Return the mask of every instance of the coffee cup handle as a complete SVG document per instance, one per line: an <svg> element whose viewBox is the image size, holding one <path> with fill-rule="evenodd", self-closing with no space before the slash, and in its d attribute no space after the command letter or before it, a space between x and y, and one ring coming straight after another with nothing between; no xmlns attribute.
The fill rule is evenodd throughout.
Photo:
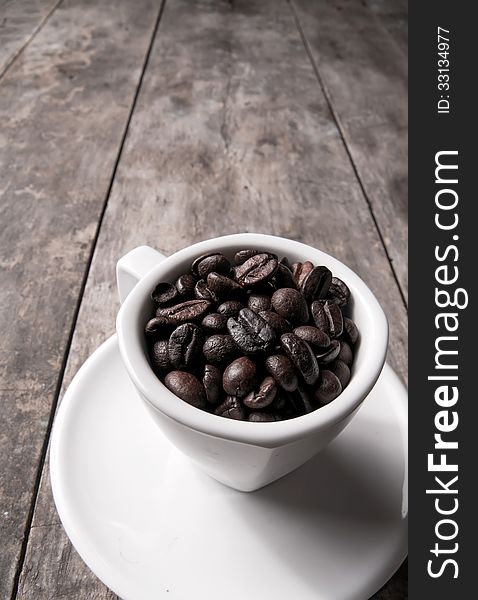
<svg viewBox="0 0 478 600"><path fill-rule="evenodd" d="M154 267L166 258L163 254L148 246L139 246L128 253L118 260L116 267L116 272L117 286L120 302L123 302L139 280L143 277Z"/></svg>

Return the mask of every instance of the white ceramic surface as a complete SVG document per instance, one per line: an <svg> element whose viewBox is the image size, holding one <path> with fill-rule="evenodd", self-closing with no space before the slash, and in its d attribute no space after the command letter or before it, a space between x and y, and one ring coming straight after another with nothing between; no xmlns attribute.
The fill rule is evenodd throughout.
<svg viewBox="0 0 478 600"><path fill-rule="evenodd" d="M283 476L301 465L322 449L346 427L376 382L385 361L388 339L388 325L383 311L375 297L363 281L343 263L316 249L295 241L261 234L237 234L204 241L179 251L167 258L148 247L137 248L120 260L117 267L119 294L124 301L117 318L117 329L121 356L131 379L153 418L167 437L184 453L207 473L222 483L243 491L255 490ZM159 281L172 281L190 268L193 259L204 253L220 250L231 259L237 251L244 248L262 249L289 258L290 262L310 260L314 263L328 266L334 275L344 280L350 288L353 300L350 307L351 315L360 331L350 383L337 399L319 410L295 419L271 423L250 423L221 418L198 409L180 400L165 387L154 374L147 359L143 329L153 310L150 292Z"/></svg>
<svg viewBox="0 0 478 600"><path fill-rule="evenodd" d="M254 493L248 495L222 486L196 468L164 438L139 401L121 362L115 335L99 348L81 368L66 393L57 413L51 444L51 478L55 502L64 527L82 558L103 582L125 600L366 600L389 579L406 555L407 524L406 447L406 391L387 365L377 384L348 428L321 453L290 475Z"/></svg>

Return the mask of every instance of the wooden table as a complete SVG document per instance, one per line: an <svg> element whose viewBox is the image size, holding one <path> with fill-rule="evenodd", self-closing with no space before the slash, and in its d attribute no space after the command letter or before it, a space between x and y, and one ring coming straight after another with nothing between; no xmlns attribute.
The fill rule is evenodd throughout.
<svg viewBox="0 0 478 600"><path fill-rule="evenodd" d="M0 0L0 226L2 360L0 372L2 430L0 436L0 598L98 600L114 597L81 562L64 533L51 499L47 450L55 410L73 375L88 355L113 332L118 305L114 273L115 260L136 245L149 244L168 254L195 241L222 234L246 231L266 232L297 239L321 248L349 264L368 282L385 308L391 323L389 362L406 379L407 93L407 0L167 0L117 0L113 3L87 0ZM404 566L374 598L392 600L407 598Z"/></svg>

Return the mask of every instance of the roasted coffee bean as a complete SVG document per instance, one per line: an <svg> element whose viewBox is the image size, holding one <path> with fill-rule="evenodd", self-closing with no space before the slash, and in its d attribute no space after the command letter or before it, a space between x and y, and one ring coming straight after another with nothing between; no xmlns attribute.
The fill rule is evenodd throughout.
<svg viewBox="0 0 478 600"><path fill-rule="evenodd" d="M317 327L332 338L338 337L342 335L344 323L342 312L339 306L333 302L321 300L317 300L312 303L311 308L312 316Z"/></svg>
<svg viewBox="0 0 478 600"><path fill-rule="evenodd" d="M350 380L351 376L350 368L348 367L346 363L336 358L336 360L328 366L328 370L331 370L338 378L340 382L343 390L347 386Z"/></svg>
<svg viewBox="0 0 478 600"><path fill-rule="evenodd" d="M193 275L189 274L184 274L179 277L176 282L176 288L180 296L194 296L194 290L197 280Z"/></svg>
<svg viewBox="0 0 478 600"><path fill-rule="evenodd" d="M332 340L330 346L326 349L318 353L316 351L316 357L318 362L320 366L328 364L337 358L340 352L341 345L338 340Z"/></svg>
<svg viewBox="0 0 478 600"><path fill-rule="evenodd" d="M311 385L315 383L319 376L319 367L315 356L308 343L301 339L293 333L287 333L282 335L280 339L281 345L287 356L300 373L307 384Z"/></svg>
<svg viewBox="0 0 478 600"><path fill-rule="evenodd" d="M258 313L262 311L268 311L271 307L271 301L270 296L263 294L251 294L248 299L248 308Z"/></svg>
<svg viewBox="0 0 478 600"><path fill-rule="evenodd" d="M299 383L297 390L294 393L296 405L298 408L300 405L300 414L307 414L313 411L312 395L309 387Z"/></svg>
<svg viewBox="0 0 478 600"><path fill-rule="evenodd" d="M357 327L353 321L350 318L346 317L344 319L344 335L349 342L353 345L355 345L357 341L359 336L359 332Z"/></svg>
<svg viewBox="0 0 478 600"><path fill-rule="evenodd" d="M328 268L324 266L319 266L312 268L303 279L300 288L307 302L310 302L316 299L326 298L325 297L329 289L332 278L332 274Z"/></svg>
<svg viewBox="0 0 478 600"><path fill-rule="evenodd" d="M298 327L294 329L293 333L300 338L305 341L313 348L323 349L327 348L330 344L330 337L321 330L316 327L311 326L307 325L303 325Z"/></svg>
<svg viewBox="0 0 478 600"><path fill-rule="evenodd" d="M192 374L185 371L174 370L167 374L164 381L165 384L168 389L182 400L198 408L205 408L206 404L206 397L204 388L200 381Z"/></svg>
<svg viewBox="0 0 478 600"><path fill-rule="evenodd" d="M172 368L171 362L169 358L168 344L168 340L157 340L153 345L150 352L151 362L154 370L161 373L171 370Z"/></svg>
<svg viewBox="0 0 478 600"><path fill-rule="evenodd" d="M164 317L166 323L175 325L187 322L195 321L201 319L206 313L211 305L210 301L197 299L195 300L186 301L170 307L158 308L156 312L156 317Z"/></svg>
<svg viewBox="0 0 478 600"><path fill-rule="evenodd" d="M350 291L347 285L340 279L336 277L333 277L328 291L327 298L329 298L341 307L343 307L347 305L350 299Z"/></svg>
<svg viewBox="0 0 478 600"><path fill-rule="evenodd" d="M289 267L285 263L279 262L278 269L274 277L274 281L277 289L284 288L297 288L296 282L292 273Z"/></svg>
<svg viewBox="0 0 478 600"><path fill-rule="evenodd" d="M337 358L342 361L348 366L350 367L352 365L353 359L353 355L352 350L350 346L347 342L341 340L340 345L340 351Z"/></svg>
<svg viewBox="0 0 478 600"><path fill-rule="evenodd" d="M204 368L204 373L202 382L205 390L207 403L214 405L218 403L223 395L222 378L222 373L218 367L207 363Z"/></svg>
<svg viewBox="0 0 478 600"><path fill-rule="evenodd" d="M271 326L259 315L253 311L247 308L242 308L236 318L230 317L227 322L227 328L234 341L244 354L249 355L265 351L272 346L275 341L276 337L275 333Z"/></svg>
<svg viewBox="0 0 478 600"><path fill-rule="evenodd" d="M247 249L246 250L242 250L236 253L234 257L234 261L236 265L241 265L249 259L254 256L259 254L263 254L263 252L259 250L255 250Z"/></svg>
<svg viewBox="0 0 478 600"><path fill-rule="evenodd" d="M194 290L194 294L196 298L202 300L206 300L213 304L213 303L217 303L218 299L214 292L211 290L209 288L206 281L201 278L196 284Z"/></svg>
<svg viewBox="0 0 478 600"><path fill-rule="evenodd" d="M283 419L277 414L254 411L249 414L247 420L251 422L273 422L278 421Z"/></svg>
<svg viewBox="0 0 478 600"><path fill-rule="evenodd" d="M245 396L254 388L256 381L256 366L248 357L241 357L229 364L224 371L222 380L223 384L223 388L226 393L231 396L236 396L240 398Z"/></svg>
<svg viewBox="0 0 478 600"><path fill-rule="evenodd" d="M226 330L227 316L217 313L210 313L203 318L201 325L205 332L213 334L214 333L220 333Z"/></svg>
<svg viewBox="0 0 478 600"><path fill-rule="evenodd" d="M308 307L303 295L298 290L291 288L281 288L274 293L271 299L272 307L279 315L293 323L303 324L307 322L309 318Z"/></svg>
<svg viewBox="0 0 478 600"><path fill-rule="evenodd" d="M298 262L291 265L291 271L293 274L297 287L300 289L304 280L310 272L314 267L313 263L309 261L305 261L304 263Z"/></svg>
<svg viewBox="0 0 478 600"><path fill-rule="evenodd" d="M257 391L250 392L243 400L244 405L251 409L255 409L255 410L264 408L270 405L273 401L276 395L277 391L276 383L273 377L267 376L261 383Z"/></svg>
<svg viewBox="0 0 478 600"><path fill-rule="evenodd" d="M158 335L165 332L170 331L171 327L171 323L167 318L163 317L154 317L148 321L145 327L145 333L149 336L153 338Z"/></svg>
<svg viewBox="0 0 478 600"><path fill-rule="evenodd" d="M178 293L175 286L167 282L160 282L154 289L151 296L155 303L159 305L166 305L174 300Z"/></svg>
<svg viewBox="0 0 478 600"><path fill-rule="evenodd" d="M234 277L237 282L245 287L251 287L269 280L274 274L278 267L278 261L276 257L268 253L263 253L252 256L241 265L236 266L234 270Z"/></svg>
<svg viewBox="0 0 478 600"><path fill-rule="evenodd" d="M207 339L203 346L203 354L207 362L215 364L223 363L227 363L233 360L239 354L239 350L231 336L227 334L215 334Z"/></svg>
<svg viewBox="0 0 478 600"><path fill-rule="evenodd" d="M215 414L224 417L237 420L245 420L245 413L241 401L237 398L233 396L228 396L223 403L218 406L215 411Z"/></svg>
<svg viewBox="0 0 478 600"><path fill-rule="evenodd" d="M275 380L280 387L289 392L294 391L297 387L298 381L294 366L290 360L285 355L271 355L266 359L265 364L266 369Z"/></svg>
<svg viewBox="0 0 478 600"><path fill-rule="evenodd" d="M243 307L244 309L244 305L242 302L235 300L229 300L220 304L217 309L217 312L227 317L228 318L232 316L236 316Z"/></svg>
<svg viewBox="0 0 478 600"><path fill-rule="evenodd" d="M194 260L191 267L193 273L201 278L205 279L210 272L216 272L224 274L229 273L231 266L227 258L221 253L216 252L203 255Z"/></svg>
<svg viewBox="0 0 478 600"><path fill-rule="evenodd" d="M283 318L275 312L267 310L269 311L262 311L258 314L272 327L279 337L282 333L292 332L292 326L287 319Z"/></svg>
<svg viewBox="0 0 478 600"><path fill-rule="evenodd" d="M216 298L224 298L239 297L244 294L244 288L230 278L224 275L214 272L212 272L207 275L207 288L212 291Z"/></svg>
<svg viewBox="0 0 478 600"><path fill-rule="evenodd" d="M315 388L314 395L315 401L322 405L327 404L334 400L342 391L342 386L340 380L335 374L328 370L322 370L319 385Z"/></svg>
<svg viewBox="0 0 478 600"><path fill-rule="evenodd" d="M201 353L204 340L204 336L201 328L194 324L190 323L185 323L178 326L173 332L170 337L168 347L170 360L174 368L179 369L195 366Z"/></svg>

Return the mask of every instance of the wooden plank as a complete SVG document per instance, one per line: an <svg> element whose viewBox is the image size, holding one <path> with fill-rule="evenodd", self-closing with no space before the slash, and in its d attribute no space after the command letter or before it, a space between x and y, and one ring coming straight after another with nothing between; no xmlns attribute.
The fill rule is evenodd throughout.
<svg viewBox="0 0 478 600"><path fill-rule="evenodd" d="M407 63L405 57L388 33L360 0L294 0L299 22L318 70L320 79L327 92L337 120L369 202L405 297L408 289L407 166Z"/></svg>
<svg viewBox="0 0 478 600"><path fill-rule="evenodd" d="M406 56L408 56L408 0L366 0L366 4L370 9L376 15Z"/></svg>
<svg viewBox="0 0 478 600"><path fill-rule="evenodd" d="M268 0L243 0L232 4L210 0L178 0L167 3L146 73L104 219L77 324L65 376L63 392L83 361L113 330L118 305L114 273L116 259L138 244L150 244L167 254L200 239L239 231L260 231L294 238L317 246L339 257L360 273L376 292L391 320L390 361L403 377L406 373L406 319L403 305L373 222L340 137L304 49L287 2ZM78 597L80 582L85 582L88 597L103 599L112 597L79 560L59 525L49 489L48 472L45 467L18 596L23 600ZM394 579L377 597L381 600L404 600Z"/></svg>
<svg viewBox="0 0 478 600"><path fill-rule="evenodd" d="M15 574L28 524L52 408L57 395L58 381L76 312L78 298L120 147L159 8L159 1L141 0L134 4L126 0L117 1L114 12L105 2L68 0L62 4L2 80L0 98L0 162L2 172L0 180L0 265L0 329L2 333L0 356L0 383L2 410L2 432L0 438L0 537L3 546L0 555L0 598L9 598L15 583Z"/></svg>
<svg viewBox="0 0 478 600"><path fill-rule="evenodd" d="M16 59L23 49L41 28L57 6L63 0L2 0L0 3L0 79L15 59Z"/></svg>

